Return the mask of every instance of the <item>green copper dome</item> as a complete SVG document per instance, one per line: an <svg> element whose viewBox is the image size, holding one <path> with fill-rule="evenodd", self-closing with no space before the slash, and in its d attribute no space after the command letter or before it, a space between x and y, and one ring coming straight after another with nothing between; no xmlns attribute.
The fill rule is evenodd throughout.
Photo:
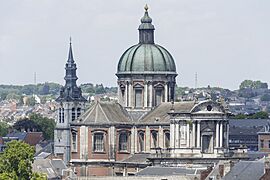
<svg viewBox="0 0 270 180"><path fill-rule="evenodd" d="M118 75L123 74L173 74L177 75L175 63L172 56L166 49L161 46L154 43L154 32L155 28L152 24L152 20L148 13L148 8L146 5L144 15L141 19L141 23L138 29L139 31L139 44L133 46L126 50L119 60L117 72Z"/></svg>
<svg viewBox="0 0 270 180"><path fill-rule="evenodd" d="M176 68L175 63L172 56L171 55L166 49L156 44L140 44L142 43L135 45L126 50L122 56L121 57L118 64L118 70L117 74L137 73L142 74L162 73L169 74L176 74Z"/></svg>

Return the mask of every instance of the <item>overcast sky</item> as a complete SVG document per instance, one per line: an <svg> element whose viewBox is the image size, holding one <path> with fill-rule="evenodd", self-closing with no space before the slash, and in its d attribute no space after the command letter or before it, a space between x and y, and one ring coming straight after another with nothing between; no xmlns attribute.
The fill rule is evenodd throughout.
<svg viewBox="0 0 270 180"><path fill-rule="evenodd" d="M118 60L123 52L132 45L138 43L138 33L137 29L144 12L143 6L147 3L149 7L149 13L155 27L155 42L163 46L171 53L175 60L178 74L177 81L178 85L194 87L195 81L195 75L197 71L199 87L208 85L236 89L242 80L246 79L261 80L270 84L270 0L264 0L146 0L19 0L0 0L0 84L26 84L34 82L34 72L37 72L37 82L51 82L64 83L64 66L67 59L69 40L69 36L72 36L74 57L78 67L79 84L88 82L97 83L102 83L107 86L116 86L116 71Z"/></svg>

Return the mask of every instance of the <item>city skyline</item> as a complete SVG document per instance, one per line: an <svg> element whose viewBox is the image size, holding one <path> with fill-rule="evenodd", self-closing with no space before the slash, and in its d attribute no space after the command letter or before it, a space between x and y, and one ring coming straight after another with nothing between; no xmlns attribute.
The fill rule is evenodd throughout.
<svg viewBox="0 0 270 180"><path fill-rule="evenodd" d="M34 82L34 73L37 72L37 82L55 82L63 84L64 73L63 68L67 58L69 42L69 37L72 36L74 56L78 69L79 84L88 82L97 83L102 83L106 86L116 86L116 78L117 62L124 51L131 45L138 43L138 34L137 29L140 23L139 21L143 14L143 8L146 2L149 6L149 12L155 26L155 41L170 51L176 62L178 75L176 83L180 86L195 87L195 74L198 73L198 87L210 85L233 89L237 89L240 83L246 79L259 80L269 83L268 77L270 73L268 69L270 55L267 48L270 44L270 37L268 33L270 26L266 23L270 14L267 9L270 2L264 1L257 2L249 1L235 1L217 2L208 0L203 2L170 0L165 2L143 1L128 2L120 0L112 2L98 1L74 3L70 1L56 1L37 2L30 0L28 1L14 1L4 2L5 6L1 6L0 19L4 28L0 30L0 71L1 79L0 84L29 84Z"/></svg>

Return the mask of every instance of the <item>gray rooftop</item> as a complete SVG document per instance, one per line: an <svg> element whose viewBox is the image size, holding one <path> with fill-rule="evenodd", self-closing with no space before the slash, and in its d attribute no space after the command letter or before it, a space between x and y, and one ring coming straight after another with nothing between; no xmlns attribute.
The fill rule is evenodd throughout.
<svg viewBox="0 0 270 180"><path fill-rule="evenodd" d="M127 112L120 104L111 102L100 102L98 101L93 104L90 107L79 119L77 122L78 123L91 124L103 124L122 123L127 123L131 122L131 119Z"/></svg>
<svg viewBox="0 0 270 180"><path fill-rule="evenodd" d="M151 111L145 116L140 120L140 122L149 123L157 122L158 121L160 123L169 123L170 121L170 117L168 113L169 113L172 107L172 104L169 102L164 102L166 103L161 103L161 104ZM175 102L173 106L174 110L174 112L181 113L190 113L195 104L194 101L184 101L182 102Z"/></svg>
<svg viewBox="0 0 270 180"><path fill-rule="evenodd" d="M264 161L262 160L258 160L260 161L241 161L234 166L233 167L229 173L222 179L226 180L257 180L264 175Z"/></svg>
<svg viewBox="0 0 270 180"><path fill-rule="evenodd" d="M157 166L151 167L149 166L142 170L137 173L136 172L136 176L164 176L181 175L195 175L196 171L196 169L189 169L177 167L155 167Z"/></svg>

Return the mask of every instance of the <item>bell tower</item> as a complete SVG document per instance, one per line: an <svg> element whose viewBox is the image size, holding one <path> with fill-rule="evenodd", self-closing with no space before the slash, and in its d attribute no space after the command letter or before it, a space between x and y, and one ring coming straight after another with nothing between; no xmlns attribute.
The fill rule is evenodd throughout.
<svg viewBox="0 0 270 180"><path fill-rule="evenodd" d="M58 117L54 134L54 154L57 156L62 156L64 161L66 164L70 161L71 147L71 136L70 123L78 118L85 110L85 104L87 100L82 96L81 89L77 86L76 82L78 78L76 74L77 67L73 57L71 38L70 40L70 44L68 58L67 62L65 66L66 73L64 78L65 82L65 86L61 88L59 97L55 100L59 103L58 113Z"/></svg>

